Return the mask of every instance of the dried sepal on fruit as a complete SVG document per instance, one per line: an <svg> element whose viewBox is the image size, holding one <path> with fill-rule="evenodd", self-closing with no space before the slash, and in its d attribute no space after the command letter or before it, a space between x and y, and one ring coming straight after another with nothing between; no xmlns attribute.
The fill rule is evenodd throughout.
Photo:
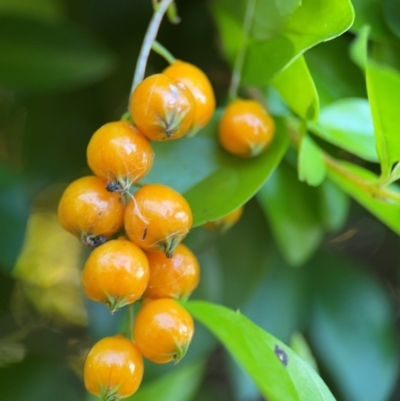
<svg viewBox="0 0 400 401"><path fill-rule="evenodd" d="M107 180L107 189L111 192L124 192L128 190L131 185L141 180L150 170L153 164L154 152L148 139L126 120L108 123L99 128L93 135L90 140L87 149L87 158L88 164L93 173L98 176Z"/></svg>
<svg viewBox="0 0 400 401"><path fill-rule="evenodd" d="M119 231L123 225L124 211L125 205L123 197L120 193L110 193L106 188L107 183L104 179L94 176L87 176L76 180L69 184L65 190L60 200L58 207L58 219L63 228L73 234L80 238L81 242L86 245L93 246L97 246L103 243L110 237Z"/></svg>
<svg viewBox="0 0 400 401"><path fill-rule="evenodd" d="M84 291L88 298L95 301L103 303L113 312L119 308L132 303L139 299L143 294L146 289L149 278L149 265L148 260L145 254L138 246L127 240L120 239L109 241L95 249L90 255L85 263L82 275L82 282Z"/></svg>
<svg viewBox="0 0 400 401"><path fill-rule="evenodd" d="M258 155L266 149L272 141L275 131L275 124L272 118L258 101L252 100L237 99L227 106L220 121L218 134L219 142L226 151L237 156L244 157L253 157Z"/></svg>
<svg viewBox="0 0 400 401"><path fill-rule="evenodd" d="M85 361L83 373L84 383L87 390L92 394L100 398L104 401L116 401L120 399L126 398L134 394L140 386L143 375L143 361L142 356L137 347L132 341L120 335L110 337L106 337L97 342L91 349L88 354Z"/></svg>
<svg viewBox="0 0 400 401"><path fill-rule="evenodd" d="M194 332L194 323L190 314L173 299L158 299L148 301L143 304L136 317L133 328L133 335L136 343L140 351L144 357L155 363L167 363L171 361L179 362L186 353L192 339Z"/></svg>
<svg viewBox="0 0 400 401"><path fill-rule="evenodd" d="M167 257L172 257L174 251L176 247L188 233L192 225L193 218L189 204L181 194L167 186L159 184L147 184L140 188L132 197L128 202L126 208L124 222L126 233L130 240L146 251L159 252L164 252Z"/></svg>
<svg viewBox="0 0 400 401"><path fill-rule="evenodd" d="M130 112L134 123L143 134L151 140L158 141L178 139L186 134L192 126L195 112L195 102L192 94L188 88L182 83L164 74L154 74L144 79L135 89L132 94L130 101Z"/></svg>

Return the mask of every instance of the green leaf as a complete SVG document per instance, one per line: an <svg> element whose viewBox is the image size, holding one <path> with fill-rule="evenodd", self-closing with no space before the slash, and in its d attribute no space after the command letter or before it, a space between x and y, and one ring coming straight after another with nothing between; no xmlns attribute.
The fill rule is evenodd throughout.
<svg viewBox="0 0 400 401"><path fill-rule="evenodd" d="M305 262L314 252L321 242L323 235L323 230L319 220L319 216L314 212L317 208L315 190L307 185L299 182L293 169L286 164L282 163L258 193L258 199L265 213L278 246L284 257L287 262L294 266L298 266Z"/></svg>
<svg viewBox="0 0 400 401"><path fill-rule="evenodd" d="M318 189L319 191L319 213L322 224L327 231L337 231L345 224L349 213L350 205L350 197L328 179L326 179Z"/></svg>
<svg viewBox="0 0 400 401"><path fill-rule="evenodd" d="M313 369L288 347L277 339L253 323L238 311L234 311L223 307L204 302L190 301L185 306L194 317L204 325L217 337L236 360L250 375L263 395L271 401L333 401L334 397L321 379ZM281 357L285 364L281 362Z"/></svg>
<svg viewBox="0 0 400 401"><path fill-rule="evenodd" d="M193 397L201 383L205 366L204 360L202 360L180 368L179 367L168 373L150 382L148 382L141 386L137 392L133 396L126 398L126 400L139 401L190 401Z"/></svg>
<svg viewBox="0 0 400 401"><path fill-rule="evenodd" d="M369 25L371 28L371 38L375 40L381 41L391 37L392 34L386 25L384 17L384 13L383 6L384 2L381 0L352 0L353 5L355 10L355 19L354 23L352 27L352 31L355 32L361 29L365 25Z"/></svg>
<svg viewBox="0 0 400 401"><path fill-rule="evenodd" d="M63 25L57 25L21 18L2 15L0 19L0 57L2 61L0 65L0 84L15 89L30 91L51 91L75 88L95 82L109 74L115 64L113 56L82 32L74 28Z"/></svg>
<svg viewBox="0 0 400 401"><path fill-rule="evenodd" d="M317 0L309 0L285 2L276 2L271 0L257 3L250 35L247 41L247 51L243 70L242 81L244 85L261 85L266 84L281 70L305 51L316 44L333 38L341 34L351 26L354 16L352 5L349 0L332 0L328 3ZM241 29L243 21L244 11L247 1L243 0L234 2L227 0L220 0L212 2L212 10L220 30L223 44L228 58L232 62L241 42Z"/></svg>
<svg viewBox="0 0 400 401"><path fill-rule="evenodd" d="M385 19L389 27L394 34L399 38L400 38L400 21L399 23L400 15L400 4L398 0L385 0L384 5L384 13Z"/></svg>
<svg viewBox="0 0 400 401"><path fill-rule="evenodd" d="M319 103L318 94L306 62L303 56L299 56L295 61L282 71L273 79L271 83L279 93L291 110L305 120L314 120L318 118L319 110ZM295 92L296 96L292 96Z"/></svg>
<svg viewBox="0 0 400 401"><path fill-rule="evenodd" d="M362 187L358 186L355 182L364 182L368 184L376 185L378 178L375 174L359 166L349 163L342 162L339 165L344 172L341 174L331 166L328 166L328 177L340 188L358 202L371 213L399 235L400 233L400 221L399 217L400 213L400 203L387 201L374 197L365 191ZM400 191L394 186L390 186L397 192Z"/></svg>
<svg viewBox="0 0 400 401"><path fill-rule="evenodd" d="M0 165L0 219L1 223L0 238L0 270L4 273L11 273L23 244L27 222L29 216L30 206L30 201L24 184L20 177L12 171L5 167Z"/></svg>
<svg viewBox="0 0 400 401"><path fill-rule="evenodd" d="M291 337L290 346L304 361L308 362L311 367L316 371L318 371L318 368L315 359L309 346L306 340L302 334L298 332L297 332Z"/></svg>
<svg viewBox="0 0 400 401"><path fill-rule="evenodd" d="M370 32L370 26L363 26L359 31L356 37L351 44L350 49L350 56L354 63L360 67L364 71L366 68L367 63L368 47L368 39Z"/></svg>
<svg viewBox="0 0 400 401"><path fill-rule="evenodd" d="M321 151L312 139L307 134L302 137L300 144L298 159L298 172L299 180L306 183L311 186L318 186L324 181L326 173L326 168L323 156Z"/></svg>
<svg viewBox="0 0 400 401"><path fill-rule="evenodd" d="M400 74L392 68L377 64L373 62L369 62L367 68L367 87L375 131L376 146L381 164L382 176L388 178L392 165L396 162L400 160L400 137L398 133L398 112L400 108Z"/></svg>
<svg viewBox="0 0 400 401"><path fill-rule="evenodd" d="M0 0L0 14L25 16L31 18L49 21L59 21L64 19L66 12L63 2L59 0L37 0L33 1L29 0Z"/></svg>
<svg viewBox="0 0 400 401"><path fill-rule="evenodd" d="M353 99L347 99L339 100L325 107L321 110L320 117L317 123L310 123L310 129L317 135L323 139L358 156L363 159L374 162L378 162L378 156L376 150L373 124L369 104L366 99L351 98Z"/></svg>
<svg viewBox="0 0 400 401"><path fill-rule="evenodd" d="M285 125L282 119L275 118L276 130L274 139L270 147L263 153L255 158L245 159L228 154L219 144L217 139L218 123L221 113L217 113L211 122L193 138L182 138L181 140L152 144L155 152L155 160L152 169L142 182L158 182L170 186L183 194L190 204L194 218L193 226L198 226L222 217L246 202L257 192L281 160L288 146L288 138Z"/></svg>
<svg viewBox="0 0 400 401"><path fill-rule="evenodd" d="M325 368L332 376L344 399L356 401L385 401L389 399L397 378L399 366L392 306L387 291L370 272L368 268L357 266L345 259L332 255L322 254L314 260L309 276L316 295L315 306L310 328L310 339Z"/></svg>

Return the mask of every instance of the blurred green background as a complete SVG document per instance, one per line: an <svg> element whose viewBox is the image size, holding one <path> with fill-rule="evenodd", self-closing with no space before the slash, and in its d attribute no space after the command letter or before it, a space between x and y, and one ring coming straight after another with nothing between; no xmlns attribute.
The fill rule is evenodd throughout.
<svg viewBox="0 0 400 401"><path fill-rule="evenodd" d="M100 337L125 330L125 318L122 312L111 317L105 307L86 301L80 290L79 271L88 251L57 225L56 213L58 198L67 183L89 172L85 158L86 146L93 132L104 123L119 119L126 110L135 63L152 11L151 0L0 0L0 394L4 401L88 400L80 378L83 359L90 346ZM239 309L258 324L287 343L295 333L303 333L317 361L321 374L339 400L362 401L394 401L400 399L398 340L400 297L398 282L398 237L363 209L328 184L318 193L299 183L295 177L293 149L258 198L249 202L242 220L228 233L221 236L197 227L186 240L199 257L202 268L202 283L192 298L205 299ZM262 398L248 379L205 329L198 325L195 340L187 356L178 367L147 365L144 390L134 400L218 400L257 401ZM176 57L195 64L205 71L212 83L220 106L224 105L231 71L223 56L220 39L208 3L202 0L177 0L181 23L175 26L163 21L158 38ZM306 54L323 105L342 97L366 97L363 76L347 55L352 32L319 46ZM397 41L388 40L391 21L384 21L383 8L396 2L354 1L363 19L376 25L383 58L396 66ZM274 210L278 214L282 198L288 203L282 212L281 235L288 249L283 255L277 249L270 229L274 222L265 218ZM147 74L159 72L167 63L157 55L151 54ZM317 206L322 216L332 215L334 221L321 223L314 215ZM290 267L291 256L301 258L302 268ZM284 186L279 184L281 176L287 176ZM304 256L303 240L309 248Z"/></svg>

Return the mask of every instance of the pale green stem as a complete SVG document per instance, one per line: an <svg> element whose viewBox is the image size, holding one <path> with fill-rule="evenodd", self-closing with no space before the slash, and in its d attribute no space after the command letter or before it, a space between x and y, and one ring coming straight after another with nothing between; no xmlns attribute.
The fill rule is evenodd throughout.
<svg viewBox="0 0 400 401"><path fill-rule="evenodd" d="M156 53L163 57L169 64L173 64L176 60L176 58L162 45L157 41L155 39L152 43L151 49Z"/></svg>
<svg viewBox="0 0 400 401"><path fill-rule="evenodd" d="M131 89L131 94L138 84L143 80L145 73L148 58L152 45L152 44L156 37L162 20L165 13L173 0L161 0L157 5L154 13L147 30L139 55L135 71Z"/></svg>
<svg viewBox="0 0 400 401"><path fill-rule="evenodd" d="M247 5L246 11L243 24L241 41L236 56L229 89L228 94L228 99L231 101L237 97L237 93L240 85L241 80L241 76L247 49L248 42L248 38L254 17L257 1L258 0L248 0Z"/></svg>

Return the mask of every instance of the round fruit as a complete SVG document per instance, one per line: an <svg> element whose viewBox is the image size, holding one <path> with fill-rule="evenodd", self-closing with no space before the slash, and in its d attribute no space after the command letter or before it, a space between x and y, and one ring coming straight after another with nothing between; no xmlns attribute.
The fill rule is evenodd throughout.
<svg viewBox="0 0 400 401"><path fill-rule="evenodd" d="M217 220L205 223L204 226L206 228L216 230L222 232L224 232L233 226L239 220L242 215L244 210L244 209L243 205L230 213Z"/></svg>
<svg viewBox="0 0 400 401"><path fill-rule="evenodd" d="M151 361L157 363L166 363L173 360L177 363L185 354L191 341L194 331L194 324L191 315L173 299L158 299L145 303L139 311L136 317L133 328L133 333L135 341L142 355Z"/></svg>
<svg viewBox="0 0 400 401"><path fill-rule="evenodd" d="M192 94L188 88L182 83L164 74L155 74L144 79L134 90L130 101L130 112L134 123L143 134L148 138L155 141L178 139L186 134L192 126L195 110L195 102Z"/></svg>
<svg viewBox="0 0 400 401"><path fill-rule="evenodd" d="M275 130L275 125L273 120L260 103L253 100L243 100L239 99L234 101L228 105L222 117L219 127L219 140L224 149L232 154L243 157L251 157L256 156L262 152L271 142L273 138Z"/></svg>
<svg viewBox="0 0 400 401"><path fill-rule="evenodd" d="M141 383L143 375L143 359L136 345L131 341L120 335L110 337L106 337L97 342L89 352L85 361L83 374L85 387L89 392L105 401L113 401L128 397L135 393L139 387Z"/></svg>
<svg viewBox="0 0 400 401"><path fill-rule="evenodd" d="M89 166L94 174L107 180L107 189L113 192L115 191L124 192L129 189L130 185L141 180L151 169L153 161L154 153L150 144L146 137L142 134L134 127L125 120L105 124L94 133L89 143L87 150L87 159Z"/></svg>
<svg viewBox="0 0 400 401"><path fill-rule="evenodd" d="M127 240L118 239L109 241L95 249L90 255L85 264L82 274L83 289L89 299L106 304L112 313L119 308L132 303L139 299L145 291L149 278L149 264L146 255L138 246Z"/></svg>
<svg viewBox="0 0 400 401"><path fill-rule="evenodd" d="M124 201L121 193L111 193L106 190L106 181L96 176L86 176L72 182L65 190L60 200L58 208L58 216L60 223L66 230L80 238L83 244L91 246L97 246L105 242L107 238L111 237L122 227L124 212Z"/></svg>
<svg viewBox="0 0 400 401"><path fill-rule="evenodd" d="M166 298L187 299L198 285L200 270L197 259L193 253L184 244L179 244L174 251L172 258L168 258L162 253L147 253L147 257L149 262L150 272L150 277L148 285L144 295L150 298Z"/></svg>
<svg viewBox="0 0 400 401"><path fill-rule="evenodd" d="M194 97L196 106L195 111L193 125L191 132L196 131L207 124L210 120L214 112L216 102L212 86L207 76L197 67L189 63L178 60L163 71L163 74L167 75L186 85L186 86L192 93Z"/></svg>
<svg viewBox="0 0 400 401"><path fill-rule="evenodd" d="M150 184L142 186L132 197L127 204L125 214L125 230L130 240L146 251L163 252L170 258L179 242L184 238L189 231L192 225L192 213L189 205L183 196L171 188L160 184Z"/></svg>

